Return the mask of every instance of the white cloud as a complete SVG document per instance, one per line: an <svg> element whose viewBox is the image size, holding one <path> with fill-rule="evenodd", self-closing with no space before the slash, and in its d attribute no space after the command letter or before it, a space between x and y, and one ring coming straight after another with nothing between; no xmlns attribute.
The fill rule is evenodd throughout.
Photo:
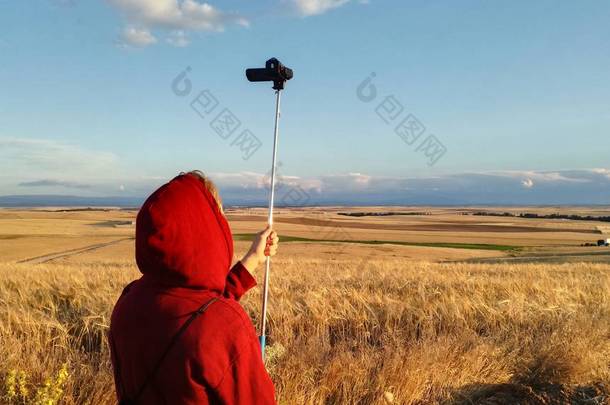
<svg viewBox="0 0 610 405"><path fill-rule="evenodd" d="M263 190L268 188L270 184L270 175L265 173L247 172L229 173L209 173L210 178L226 187L246 189ZM281 168L281 163L279 163L276 175L276 185L279 187L301 187L310 190L319 190L321 183L320 179L310 178L309 179L296 176L283 174Z"/></svg>
<svg viewBox="0 0 610 405"><path fill-rule="evenodd" d="M522 180L521 184L526 188L533 188L534 184L533 180L531 178L527 178L527 179Z"/></svg>
<svg viewBox="0 0 610 405"><path fill-rule="evenodd" d="M115 170L119 158L114 153L85 149L78 146L46 139L0 137L0 173L6 174L13 173L15 177L19 176L26 177L62 177L71 176L86 177L97 176L101 173L112 174Z"/></svg>
<svg viewBox="0 0 610 405"><path fill-rule="evenodd" d="M172 46L183 47L190 45L189 33L196 32L223 32L230 24L245 27L250 27L250 21L238 12L230 12L224 11L203 0L105 0L125 17L128 27L122 33L121 44L140 47L151 45L160 42L157 38ZM350 3L353 0L277 0L291 10L291 14L306 17L322 14ZM360 4L369 4L369 0L356 0Z"/></svg>
<svg viewBox="0 0 610 405"><path fill-rule="evenodd" d="M349 173L348 176L350 180L359 185L367 185L369 184L371 180L371 176L360 174L362 173Z"/></svg>
<svg viewBox="0 0 610 405"><path fill-rule="evenodd" d="M133 32L136 42L147 45L157 42L151 31L156 29L171 30L165 41L174 46L187 46L189 42L184 31L219 32L223 32L227 24L234 24L242 26L249 26L248 20L237 14L224 12L207 3L193 0L107 0L110 4L119 10L126 18L130 25L141 27L139 32ZM138 33L143 34L138 37Z"/></svg>
<svg viewBox="0 0 610 405"><path fill-rule="evenodd" d="M582 177L583 170L571 171L567 170L565 171L506 171L488 172L487 174L495 175L503 177L518 178L525 178L532 181L557 182L587 182L591 180L587 178ZM584 172L592 173L596 170L588 170Z"/></svg>
<svg viewBox="0 0 610 405"><path fill-rule="evenodd" d="M41 180L27 181L19 183L18 186L23 187L59 187L77 189L88 189L92 187L90 184L85 184L71 181L48 179L43 179Z"/></svg>
<svg viewBox="0 0 610 405"><path fill-rule="evenodd" d="M328 11L342 6L348 3L351 0L292 0L293 6L295 8L299 15L307 17L310 16L322 14Z"/></svg>
<svg viewBox="0 0 610 405"><path fill-rule="evenodd" d="M590 170L594 173L599 174L608 178L609 180L610 178L610 169L598 168Z"/></svg>
<svg viewBox="0 0 610 405"><path fill-rule="evenodd" d="M127 27L122 31L121 38L121 44L137 47L145 47L153 44L157 42L157 40L148 29L140 29L133 27Z"/></svg>
<svg viewBox="0 0 610 405"><path fill-rule="evenodd" d="M185 31L179 30L178 31L174 31L170 33L168 37L166 38L166 42L171 45L177 47L185 47L189 45L190 41L186 35Z"/></svg>

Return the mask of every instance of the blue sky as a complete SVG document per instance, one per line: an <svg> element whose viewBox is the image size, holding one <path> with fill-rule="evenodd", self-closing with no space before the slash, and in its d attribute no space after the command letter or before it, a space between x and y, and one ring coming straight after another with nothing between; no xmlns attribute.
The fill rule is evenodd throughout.
<svg viewBox="0 0 610 405"><path fill-rule="evenodd" d="M407 1L283 0L250 2L177 0L43 0L22 2L0 1L0 118L0 194L62 194L96 196L144 196L179 171L197 168L210 174L232 198L262 198L271 155L274 94L269 85L247 83L243 70L262 65L267 58L276 56L296 71L283 96L279 157L283 184L304 190L313 201L341 201L341 195L354 201L405 202L424 201L518 203L610 203L610 3L604 1L570 2ZM224 140L209 125L226 107L242 124ZM190 105L205 89L217 102L216 108L202 119ZM189 66L190 93L179 97L172 89L172 81ZM245 128L262 143L258 149L240 150L238 138ZM357 88L372 73L377 96L367 103ZM405 119L415 119L420 129L403 139L394 130Z"/></svg>

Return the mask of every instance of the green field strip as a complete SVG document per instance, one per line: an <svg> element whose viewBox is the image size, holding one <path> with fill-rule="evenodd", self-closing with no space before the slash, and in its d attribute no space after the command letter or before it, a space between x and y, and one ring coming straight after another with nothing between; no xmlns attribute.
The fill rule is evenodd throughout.
<svg viewBox="0 0 610 405"><path fill-rule="evenodd" d="M376 240L343 240L321 239L316 239L282 235L281 240L282 243L287 242L323 243L351 243L377 245L387 244L394 245L411 246L448 248L459 249L482 250L505 251L517 251L521 249L521 246L490 244L462 243L444 242L412 242L398 241ZM234 241L252 241L257 234L252 233L233 234Z"/></svg>

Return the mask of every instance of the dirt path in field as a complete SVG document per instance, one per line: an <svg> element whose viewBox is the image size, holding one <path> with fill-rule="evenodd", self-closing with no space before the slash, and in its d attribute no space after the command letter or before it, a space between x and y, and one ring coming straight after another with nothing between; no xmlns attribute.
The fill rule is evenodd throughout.
<svg viewBox="0 0 610 405"><path fill-rule="evenodd" d="M48 254L25 259L19 261L16 263L27 263L36 264L45 263L54 260L71 256L87 252L105 247L119 243L128 240L132 240L134 237L128 237L115 240L108 242L100 243L78 248Z"/></svg>

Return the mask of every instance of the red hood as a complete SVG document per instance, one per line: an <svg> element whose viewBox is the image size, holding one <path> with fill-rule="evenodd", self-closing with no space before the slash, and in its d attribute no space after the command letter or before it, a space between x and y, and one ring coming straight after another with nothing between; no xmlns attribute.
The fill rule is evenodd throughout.
<svg viewBox="0 0 610 405"><path fill-rule="evenodd" d="M136 260L139 268L146 278L167 286L202 288L223 293L233 256L233 242L229 224L221 212L215 199L196 176L189 174L178 176L154 192L146 201L138 213L136 225Z"/></svg>

